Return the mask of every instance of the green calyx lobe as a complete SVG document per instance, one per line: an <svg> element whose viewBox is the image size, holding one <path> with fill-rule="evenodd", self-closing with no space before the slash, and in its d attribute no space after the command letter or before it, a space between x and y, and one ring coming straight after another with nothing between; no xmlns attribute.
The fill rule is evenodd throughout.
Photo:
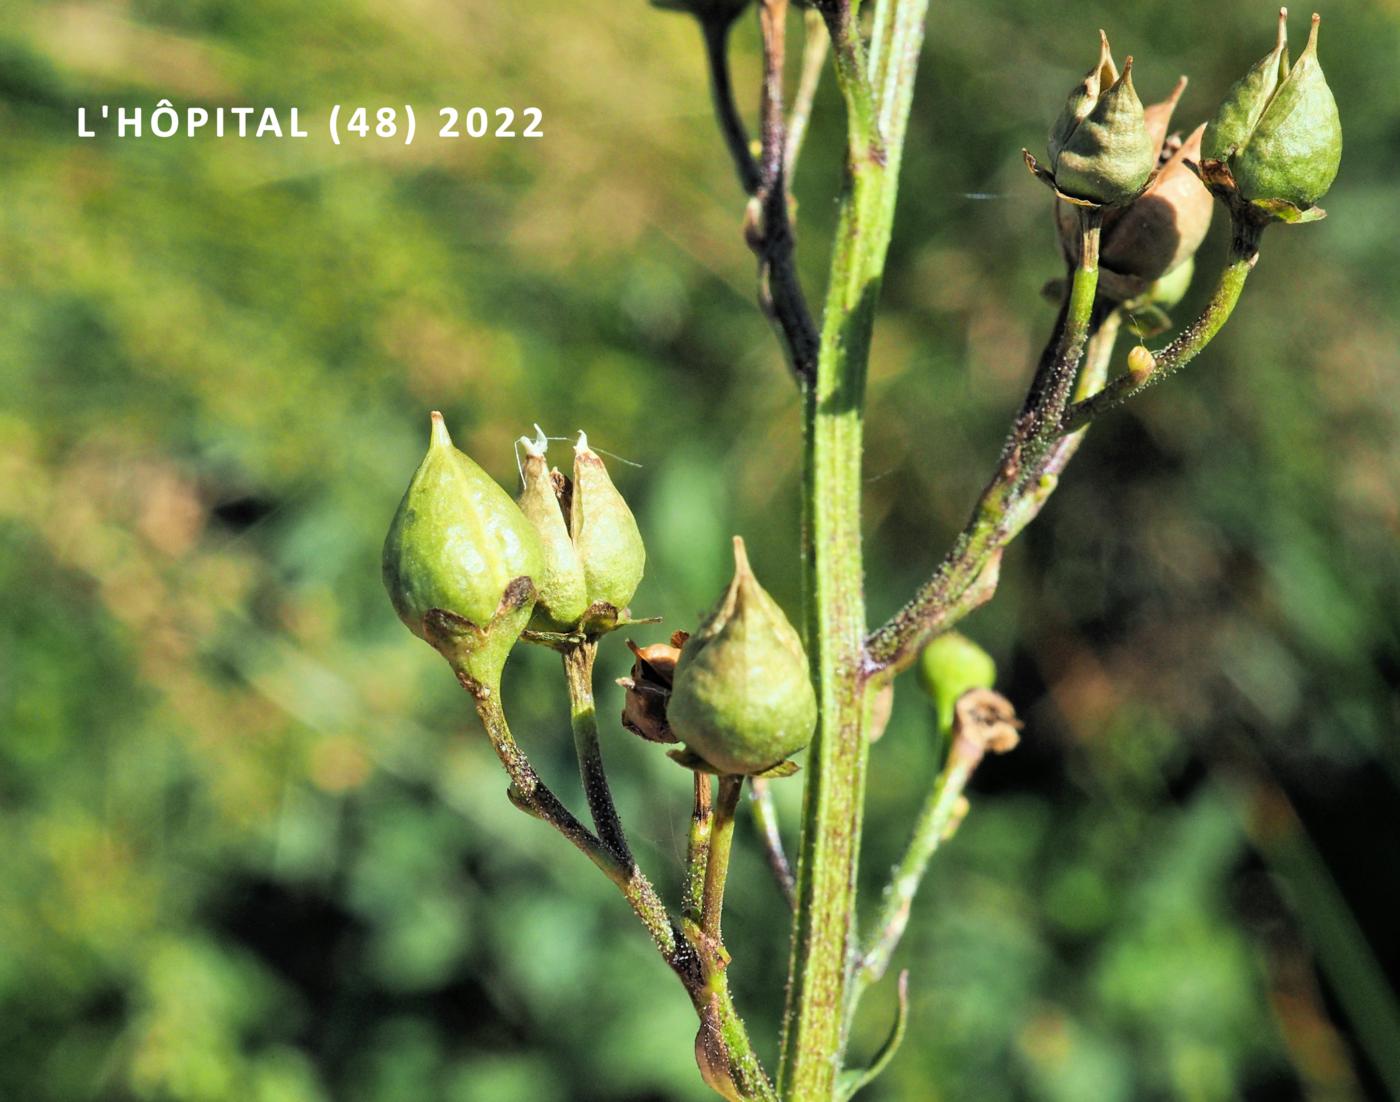
<svg viewBox="0 0 1400 1102"><path fill-rule="evenodd" d="M1100 57L1081 82L1070 94L1048 137L1047 149L1052 165L1074 131L1093 109L1103 90L1117 81L1119 74L1112 58L1106 33L1100 30Z"/></svg>
<svg viewBox="0 0 1400 1102"><path fill-rule="evenodd" d="M817 704L807 659L799 635L776 602L758 582L749 565L742 539L734 538L735 575L717 607L686 642L675 671L667 715L671 730L711 772L738 775L764 774L809 743L817 720Z"/></svg>
<svg viewBox="0 0 1400 1102"><path fill-rule="evenodd" d="M541 631L566 632L578 625L589 605L584 569L569 532L560 494L564 480L558 471L549 471L545 455L547 443L541 431L534 440L522 437L519 442L525 453L522 465L523 489L518 501L520 509L537 534L542 556L541 571L534 577L537 601L529 626Z"/></svg>
<svg viewBox="0 0 1400 1102"><path fill-rule="evenodd" d="M645 565L645 548L634 515L611 481L601 458L588 446L586 435L581 432L576 447L570 510L570 536L584 574L588 606L605 603L620 612L628 607L642 578Z"/></svg>
<svg viewBox="0 0 1400 1102"><path fill-rule="evenodd" d="M963 694L971 690L992 688L996 678L996 665L990 655L969 638L957 632L951 631L938 636L925 647L919 658L918 675L921 686L933 701L938 718L939 729L944 732L950 731L954 720L956 702Z"/></svg>
<svg viewBox="0 0 1400 1102"><path fill-rule="evenodd" d="M1226 163L1242 198L1253 201L1281 200L1305 210L1326 194L1337 174L1343 144L1337 105L1316 57L1320 17L1314 14L1307 46L1290 67L1286 41L1286 9L1281 10L1276 48L1254 65L1231 89L1205 132L1202 145L1203 158Z"/></svg>
<svg viewBox="0 0 1400 1102"><path fill-rule="evenodd" d="M454 447L440 414L434 411L429 448L408 486L386 536L382 558L383 580L396 612L410 630L443 652L459 672L488 687L497 684L507 655L528 622L534 602L533 579L541 572L542 556L536 533L510 496L467 456Z"/></svg>
<svg viewBox="0 0 1400 1102"><path fill-rule="evenodd" d="M1058 192L1085 202L1104 205L1122 205L1132 201L1143 190L1156 164L1157 154L1141 102L1132 83L1132 57L1127 58L1121 74L1116 72L1105 36L1101 31L1101 60L1071 94L1048 139L1051 173Z"/></svg>

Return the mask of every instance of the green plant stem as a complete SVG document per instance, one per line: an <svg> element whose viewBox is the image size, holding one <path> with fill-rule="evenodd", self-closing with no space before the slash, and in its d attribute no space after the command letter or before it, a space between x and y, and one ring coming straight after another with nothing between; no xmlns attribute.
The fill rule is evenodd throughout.
<svg viewBox="0 0 1400 1102"><path fill-rule="evenodd" d="M1077 431L1096 417L1116 407L1184 367L1203 351L1228 320L1237 304L1247 279L1257 260L1261 226L1236 220L1229 256L1216 288L1200 316L1164 348L1152 353L1152 369L1145 375L1126 373L1115 378L1094 395L1077 402L1066 411L1061 429L1064 434Z"/></svg>
<svg viewBox="0 0 1400 1102"><path fill-rule="evenodd" d="M1046 464L1052 462L1063 413L1093 326L1101 219L1099 211L1086 209L1081 215L1080 258L1053 335L1040 360L1024 403L1004 444L996 472L984 490L969 521L944 560L908 603L868 638L871 672L883 680L908 667L929 639L951 627L961 616L989 598L994 590L1000 554L1054 489L1057 473L1047 474Z"/></svg>
<svg viewBox="0 0 1400 1102"><path fill-rule="evenodd" d="M721 922L723 903L737 810L743 783L743 777L726 775L719 778L715 800L701 907L701 930L708 944L719 952L723 952Z"/></svg>
<svg viewBox="0 0 1400 1102"><path fill-rule="evenodd" d="M590 640L564 649L562 654L570 700L571 724L582 784L595 827L601 840L625 866L634 863L608 784L600 747L592 685L597 642Z"/></svg>
<svg viewBox="0 0 1400 1102"><path fill-rule="evenodd" d="M762 1067L732 1000L723 969L713 971L695 1003L702 1023L695 1044L697 1063L706 1082L714 1091L732 1102L778 1102L778 1096Z"/></svg>
<svg viewBox="0 0 1400 1102"><path fill-rule="evenodd" d="M932 857L957 824L966 786L983 756L983 750L964 739L955 739L941 774L922 806L905 849L884 892L879 910L858 959L852 994L852 1012L865 990L883 977L907 926L914 899Z"/></svg>
<svg viewBox="0 0 1400 1102"><path fill-rule="evenodd" d="M784 848L776 809L768 780L753 777L750 782L750 799L754 821L768 864L779 889L791 909L796 907L796 880Z"/></svg>
<svg viewBox="0 0 1400 1102"><path fill-rule="evenodd" d="M702 1023L696 1044L697 1061L708 1084L721 1095L736 1100L776 1100L776 1095L754 1051L733 1002L727 979L728 954L723 945L721 919L736 817L744 779L740 776L720 776L717 783L712 812L706 810L708 845L703 861L703 887L699 905L698 948L702 962L703 984L694 1001ZM709 803L709 778L705 776L704 797L698 782L696 790L697 820L702 804ZM693 854L699 841L693 831L691 845ZM691 878L699 861L692 858Z"/></svg>
<svg viewBox="0 0 1400 1102"><path fill-rule="evenodd" d="M799 855L798 906L795 915L779 1087L784 1099L806 1101L833 1097L844 1038L844 1011L854 937L855 889L867 758L865 620L860 522L863 405L874 313L893 223L894 193L909 99L906 95L895 105L891 135L881 135L877 121L879 110L869 79L859 30L850 5L823 7L848 123L847 183L841 203L815 381L803 391L804 457L804 623L821 716L809 754ZM926 5L922 0L901 0L895 22L921 27Z"/></svg>
<svg viewBox="0 0 1400 1102"><path fill-rule="evenodd" d="M651 936L662 957L682 981L701 1021L696 1052L703 1076L722 1095L737 1102L776 1102L777 1096L760 1063L729 992L723 969L713 967L714 954L704 945L697 947L676 924L647 878L631 859L625 862L568 811L538 775L509 730L497 686L485 686L459 673L459 679L473 696L480 720L511 781L511 801L528 813L549 823L579 849L618 887ZM716 934L723 887L723 875L718 880L720 895L714 900ZM704 891L710 893L711 876L704 875ZM723 861L727 864L728 844L725 840ZM732 810L728 834L732 839ZM737 789L731 799L737 803Z"/></svg>
<svg viewBox="0 0 1400 1102"><path fill-rule="evenodd" d="M498 688L469 684L480 720L495 751L510 778L512 800L523 809L550 824L590 859L619 889L645 927L662 956L689 987L697 981L698 963L692 948L678 933L663 902L635 863L621 861L615 853L571 814L541 779L514 739L507 723Z"/></svg>
<svg viewBox="0 0 1400 1102"><path fill-rule="evenodd" d="M809 125L814 102L829 51L830 39L820 14L814 10L803 12L804 26L804 42L800 76L787 124L787 139L784 163L784 173L789 182L794 176Z"/></svg>
<svg viewBox="0 0 1400 1102"><path fill-rule="evenodd" d="M874 12L871 22L870 45L867 54L868 76L873 88L882 88L889 65L889 53L890 39L893 33L894 21L896 7L895 0L876 0Z"/></svg>
<svg viewBox="0 0 1400 1102"><path fill-rule="evenodd" d="M704 40L714 111L741 186L746 194L753 195L759 186L759 169L750 147L748 134L734 98L728 58L728 43L733 20L729 18L700 20L700 24Z"/></svg>
<svg viewBox="0 0 1400 1102"><path fill-rule="evenodd" d="M1087 432L1087 426L1062 437L1054 443L1044 463L1039 477L1029 489L1018 497L1010 512L1008 530L1013 537L1035 518L1058 485L1059 478L1081 444ZM1080 401L1101 389L1105 382L1123 319L1122 307L1109 308L1089 338L1081 371L1072 396L1074 401ZM992 595L989 591L977 601L979 605Z"/></svg>
<svg viewBox="0 0 1400 1102"><path fill-rule="evenodd" d="M696 771L694 775L694 800L688 837L686 871L683 887L682 912L684 919L698 929L702 919L702 905L713 819L712 782L710 775Z"/></svg>
<svg viewBox="0 0 1400 1102"><path fill-rule="evenodd" d="M867 61L854 4L846 1L820 6L832 45L835 72L847 110L848 154L852 161L873 154L877 160L884 161L878 122L879 108L867 68Z"/></svg>

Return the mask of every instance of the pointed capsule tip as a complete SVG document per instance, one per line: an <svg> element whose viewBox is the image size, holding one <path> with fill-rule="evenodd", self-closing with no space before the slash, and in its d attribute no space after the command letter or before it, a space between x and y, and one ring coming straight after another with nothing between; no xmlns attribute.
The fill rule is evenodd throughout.
<svg viewBox="0 0 1400 1102"><path fill-rule="evenodd" d="M735 563L736 574L752 574L747 554L745 543L742 536L736 535L733 538L733 551Z"/></svg>
<svg viewBox="0 0 1400 1102"><path fill-rule="evenodd" d="M533 438L524 435L519 438L518 444L530 458L543 458L547 455L548 439L540 426L534 423L535 434Z"/></svg>
<svg viewBox="0 0 1400 1102"><path fill-rule="evenodd" d="M577 455L590 454L592 450L589 445L586 432L580 429L574 449Z"/></svg>
<svg viewBox="0 0 1400 1102"><path fill-rule="evenodd" d="M1311 19L1311 23L1308 40L1304 52L1311 52L1315 54L1317 47L1317 43L1321 18L1320 13L1313 13Z"/></svg>
<svg viewBox="0 0 1400 1102"><path fill-rule="evenodd" d="M1101 87L1115 82L1118 78L1118 73L1113 61L1110 44L1105 30L1100 27L1100 55L1091 77L1097 77Z"/></svg>
<svg viewBox="0 0 1400 1102"><path fill-rule="evenodd" d="M452 447L452 441L441 412L434 409L430 414L430 446L441 446Z"/></svg>
<svg viewBox="0 0 1400 1102"><path fill-rule="evenodd" d="M1188 84L1189 80L1187 75L1181 74L1168 97L1168 101L1174 104L1179 100Z"/></svg>
<svg viewBox="0 0 1400 1102"><path fill-rule="evenodd" d="M1125 86L1136 93L1132 79L1132 70L1134 59L1132 55L1128 55L1125 59L1121 72L1113 84L1114 89L1120 86Z"/></svg>
<svg viewBox="0 0 1400 1102"><path fill-rule="evenodd" d="M1285 7L1281 7L1279 13L1277 37L1275 50L1280 50L1286 45L1287 37L1287 25L1288 9Z"/></svg>

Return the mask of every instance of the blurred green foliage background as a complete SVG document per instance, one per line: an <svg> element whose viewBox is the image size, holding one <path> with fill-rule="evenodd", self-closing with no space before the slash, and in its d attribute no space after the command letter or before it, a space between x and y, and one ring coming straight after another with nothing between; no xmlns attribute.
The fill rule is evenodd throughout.
<svg viewBox="0 0 1400 1102"><path fill-rule="evenodd" d="M627 2L10 0L0 37L0 1098L203 1102L700 1100L689 1005L609 886L554 834L520 816L447 668L398 625L378 585L378 542L426 439L426 410L442 407L460 444L513 489L512 440L538 422L552 435L586 429L638 511L651 560L635 609L687 627L725 579L729 533L744 533L760 577L795 612L797 422L793 390L754 298L738 194L709 115L697 34L688 20ZM1400 654L1400 188L1400 4L1376 0L1327 7L1321 52L1347 131L1343 168L1321 225L1273 231L1236 320L1191 369L1096 428L1043 517L1008 556L1001 594L967 629L994 652L1029 728L1021 749L982 768L967 825L937 862L899 959L914 973L911 1037L871 1099L1333 1099L1400 1096L1400 929L1395 910ZM871 374L867 526L871 617L888 614L941 554L972 503L1054 313L1038 289L1059 271L1046 195L1022 167L1107 27L1148 100L1192 76L1177 119L1189 129L1273 39L1267 4L935 3ZM156 104L297 106L319 126L332 105L416 105L416 144L365 142L76 138L77 106ZM774 1052L787 921L745 828L725 917L738 996L765 1053ZM673 898L680 877L688 777L659 753L608 724L605 748L642 863ZM864 878L873 896L933 771L930 710L902 684L891 731L874 751ZM518 653L506 677L516 731L554 787L576 797L562 681L551 654ZM840 108L826 86L796 187L807 283L819 289L839 178ZM541 107L543 139L437 141L423 124L441 105ZM612 716L629 656L618 638L604 645L601 711ZM852 1055L874 1051L892 1012L890 992L870 999ZM755 89L755 31L746 21L735 41L739 88ZM1224 252L1218 223L1197 267L1204 285ZM776 784L791 836L801 781Z"/></svg>

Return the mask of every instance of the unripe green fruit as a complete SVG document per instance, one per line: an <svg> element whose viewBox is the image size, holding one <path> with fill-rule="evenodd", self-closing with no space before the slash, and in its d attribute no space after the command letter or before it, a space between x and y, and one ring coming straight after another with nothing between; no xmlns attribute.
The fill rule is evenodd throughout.
<svg viewBox="0 0 1400 1102"><path fill-rule="evenodd" d="M1142 190L1156 165L1157 151L1147 125L1143 107L1131 80L1132 57L1127 58L1121 75L1116 75L1106 37L1101 34L1101 59L1070 96L1048 139L1050 169L1056 189L1064 195L1092 204L1121 205L1131 202Z"/></svg>
<svg viewBox="0 0 1400 1102"><path fill-rule="evenodd" d="M1259 61L1231 89L1205 133L1201 149L1205 158L1225 163L1242 198L1253 201L1282 200L1304 210L1312 206L1328 191L1338 172L1342 147L1341 126L1336 104L1316 56L1320 17L1314 14L1307 46L1290 69L1286 41L1286 8L1280 14L1278 38L1274 50Z"/></svg>
<svg viewBox="0 0 1400 1102"><path fill-rule="evenodd" d="M667 715L672 733L716 773L742 775L761 773L781 763L810 742L817 720L817 704L801 639L783 612L751 572L742 539L734 538L735 575L717 608L685 643L675 671Z"/></svg>
<svg viewBox="0 0 1400 1102"><path fill-rule="evenodd" d="M537 533L542 555L542 569L534 578L538 600L529 626L542 631L565 632L576 627L589 606L584 570L569 533L560 499L558 484L562 484L562 476L548 469L545 454L546 444L542 432L535 441L521 437L520 444L525 452L522 470L524 486L518 501L520 508Z"/></svg>
<svg viewBox="0 0 1400 1102"><path fill-rule="evenodd" d="M1105 212L1100 250L1099 294L1118 302L1140 297L1151 284L1187 267L1206 235L1214 208L1214 199L1185 162L1200 160L1201 126L1164 159L1150 184L1130 205ZM1060 200L1055 208L1062 250L1070 263L1078 262L1080 234L1078 213L1072 205Z"/></svg>
<svg viewBox="0 0 1400 1102"><path fill-rule="evenodd" d="M573 544L584 572L588 606L603 602L620 612L628 607L642 578L645 564L645 548L634 516L608 475L602 460L588 445L586 435L581 432L576 446L570 517L570 530Z"/></svg>
<svg viewBox="0 0 1400 1102"><path fill-rule="evenodd" d="M996 665L990 655L974 642L962 634L950 631L938 636L925 647L919 658L918 673L920 684L934 702L940 730L950 731L953 723L956 701L969 690L993 688L996 677Z"/></svg>
<svg viewBox="0 0 1400 1102"><path fill-rule="evenodd" d="M414 634L430 642L475 680L489 686L498 681L506 656L528 621L534 602L531 580L541 572L542 558L536 533L509 495L469 458L454 447L440 414L434 411L429 449L414 475L392 521L383 547L383 580L397 614ZM435 609L460 622L448 647Z"/></svg>

